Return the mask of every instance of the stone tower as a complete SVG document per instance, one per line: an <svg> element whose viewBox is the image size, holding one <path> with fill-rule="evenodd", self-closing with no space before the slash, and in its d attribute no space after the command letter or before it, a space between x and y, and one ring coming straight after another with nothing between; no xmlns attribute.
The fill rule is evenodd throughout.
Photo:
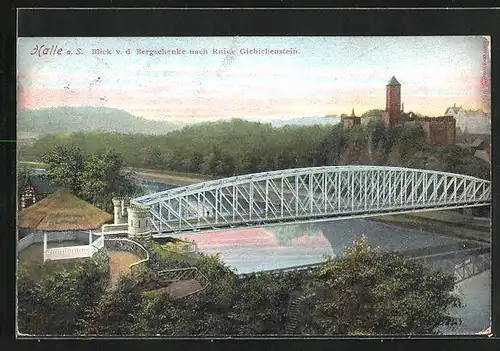
<svg viewBox="0 0 500 351"><path fill-rule="evenodd" d="M399 115L401 112L401 85L394 76L389 82L386 87L386 110L391 117Z"/></svg>
<svg viewBox="0 0 500 351"><path fill-rule="evenodd" d="M114 224L122 224L127 223L127 217L128 207L130 202L130 198L126 197L116 197L112 199L114 208Z"/></svg>
<svg viewBox="0 0 500 351"><path fill-rule="evenodd" d="M128 208L128 235L130 239L135 239L145 241L150 240L152 236L150 227L149 210L149 206L146 205L131 203Z"/></svg>
<svg viewBox="0 0 500 351"><path fill-rule="evenodd" d="M120 224L125 223L125 219L123 218L122 213L121 198L113 198L112 200L114 208L114 224Z"/></svg>
<svg viewBox="0 0 500 351"><path fill-rule="evenodd" d="M384 123L385 128L391 128L398 124L403 123L403 116L401 100L401 85L394 76L393 76L389 82L386 86L386 108L384 112L382 112L381 117Z"/></svg>

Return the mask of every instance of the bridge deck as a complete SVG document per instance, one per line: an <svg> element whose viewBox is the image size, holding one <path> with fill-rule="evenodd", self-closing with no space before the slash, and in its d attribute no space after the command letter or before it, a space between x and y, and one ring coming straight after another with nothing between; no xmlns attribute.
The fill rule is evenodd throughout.
<svg viewBox="0 0 500 351"><path fill-rule="evenodd" d="M428 211L489 205L491 200L491 182L470 176L436 171L396 167L374 166L354 166L332 166L292 169L250 174L194 184L140 197L131 201L137 205L142 204L149 208L151 224L158 233L206 230L231 226L242 227L249 225L268 225L277 223L329 219L347 219L408 212Z"/></svg>

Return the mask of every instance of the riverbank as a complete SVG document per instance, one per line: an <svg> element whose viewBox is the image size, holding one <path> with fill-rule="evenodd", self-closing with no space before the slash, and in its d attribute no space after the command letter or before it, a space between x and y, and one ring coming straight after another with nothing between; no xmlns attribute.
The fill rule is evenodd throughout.
<svg viewBox="0 0 500 351"><path fill-rule="evenodd" d="M479 219L465 216L457 212L449 210L443 211L433 211L409 213L397 215L387 215L368 218L371 220L402 227L436 232L444 235L462 238L463 239L477 241L484 243L490 243L491 227L490 221L486 219Z"/></svg>
<svg viewBox="0 0 500 351"><path fill-rule="evenodd" d="M144 179L149 180L161 182L179 186L188 185L196 183L208 181L218 179L215 177L213 177L197 174L169 171L146 169L128 167L126 169L134 173Z"/></svg>

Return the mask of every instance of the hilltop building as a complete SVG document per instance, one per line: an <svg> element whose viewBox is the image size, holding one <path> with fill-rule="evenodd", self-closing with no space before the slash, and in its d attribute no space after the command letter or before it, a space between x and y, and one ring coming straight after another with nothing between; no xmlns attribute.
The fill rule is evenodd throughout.
<svg viewBox="0 0 500 351"><path fill-rule="evenodd" d="M421 117L417 119L421 126L424 132L424 138L426 143L433 146L444 145L454 145L456 140L456 131L455 120L453 116L442 116L438 117Z"/></svg>
<svg viewBox="0 0 500 351"><path fill-rule="evenodd" d="M404 113L404 106L401 102L401 85L394 75L386 86L386 110L379 115L386 129L392 128L397 125L403 124L407 122L415 122L420 124L424 132L424 138L426 143L433 146L442 145L454 145L456 138L456 124L454 116L427 117L419 117L409 113Z"/></svg>
<svg viewBox="0 0 500 351"><path fill-rule="evenodd" d="M355 116L354 107L350 116L345 115L347 114L342 114L341 117L342 122L344 130L348 130L353 128L356 126L361 124L361 117L357 116Z"/></svg>
<svg viewBox="0 0 500 351"><path fill-rule="evenodd" d="M383 122L386 129L392 128L396 125L404 123L407 117L404 113L403 108L401 101L401 85L394 76L393 76L389 82L386 86L386 107L385 111L381 113L381 119Z"/></svg>
<svg viewBox="0 0 500 351"><path fill-rule="evenodd" d="M478 135L491 135L491 114L485 112L481 109L475 110L466 110L461 106L457 107L455 103L453 107L448 107L445 112L445 116L453 116L456 120L456 125L461 131L469 134Z"/></svg>
<svg viewBox="0 0 500 351"><path fill-rule="evenodd" d="M488 137L475 138L471 143L469 138L462 138L461 142L457 142L457 146L468 151L476 157L481 159L491 164L491 138L487 136Z"/></svg>

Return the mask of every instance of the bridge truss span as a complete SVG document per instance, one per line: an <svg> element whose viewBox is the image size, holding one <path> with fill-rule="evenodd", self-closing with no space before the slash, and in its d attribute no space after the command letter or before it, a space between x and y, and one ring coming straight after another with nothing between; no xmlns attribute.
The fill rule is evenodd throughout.
<svg viewBox="0 0 500 351"><path fill-rule="evenodd" d="M372 216L393 213L450 208L471 207L489 205L491 198L491 183L486 180L464 175L443 172L395 167L369 166L330 166L323 167L292 169L245 175L194 184L136 198L131 202L150 205L151 224L158 233L166 233L271 224L316 219L337 219Z"/></svg>

